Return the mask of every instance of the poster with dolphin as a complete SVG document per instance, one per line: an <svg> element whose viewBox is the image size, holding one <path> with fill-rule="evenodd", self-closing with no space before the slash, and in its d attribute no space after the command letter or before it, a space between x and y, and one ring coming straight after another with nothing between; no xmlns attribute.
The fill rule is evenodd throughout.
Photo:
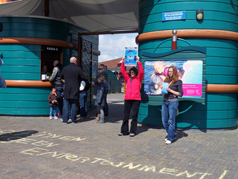
<svg viewBox="0 0 238 179"><path fill-rule="evenodd" d="M136 60L137 52L137 47L125 47L125 66L136 66L137 64L137 58Z"/></svg>

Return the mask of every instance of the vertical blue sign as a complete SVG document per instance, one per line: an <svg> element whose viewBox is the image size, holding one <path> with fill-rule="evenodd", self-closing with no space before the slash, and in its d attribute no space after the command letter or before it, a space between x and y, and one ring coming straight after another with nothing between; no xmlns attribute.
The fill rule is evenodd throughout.
<svg viewBox="0 0 238 179"><path fill-rule="evenodd" d="M137 52L137 47L125 47L125 66L136 66L137 64L137 58L136 60Z"/></svg>

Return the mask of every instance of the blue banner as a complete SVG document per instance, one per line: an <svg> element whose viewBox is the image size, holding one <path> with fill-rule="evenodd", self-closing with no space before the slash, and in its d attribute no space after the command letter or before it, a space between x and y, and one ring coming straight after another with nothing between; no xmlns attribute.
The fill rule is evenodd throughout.
<svg viewBox="0 0 238 179"><path fill-rule="evenodd" d="M162 21L178 20L185 20L186 18L186 11L176 11L172 12L166 12L162 13Z"/></svg>
<svg viewBox="0 0 238 179"><path fill-rule="evenodd" d="M137 47L126 47L125 54L125 66L136 66L137 64L137 58L136 60L137 52Z"/></svg>

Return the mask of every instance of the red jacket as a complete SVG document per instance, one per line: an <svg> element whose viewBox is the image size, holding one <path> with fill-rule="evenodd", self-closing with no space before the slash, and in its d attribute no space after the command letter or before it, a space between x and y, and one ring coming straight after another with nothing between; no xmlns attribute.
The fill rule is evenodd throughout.
<svg viewBox="0 0 238 179"><path fill-rule="evenodd" d="M124 62L121 63L121 71L122 75L124 78L125 79L127 88L126 87L126 92L124 100L137 100L141 101L140 89L144 74L142 63L140 61L138 62L137 63L139 70L139 72L137 76L132 79L132 82L130 82L130 77L127 73L125 69Z"/></svg>

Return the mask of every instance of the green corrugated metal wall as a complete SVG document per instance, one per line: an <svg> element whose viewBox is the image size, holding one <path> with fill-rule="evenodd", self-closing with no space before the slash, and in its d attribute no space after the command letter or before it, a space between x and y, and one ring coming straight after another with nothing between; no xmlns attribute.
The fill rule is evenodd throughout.
<svg viewBox="0 0 238 179"><path fill-rule="evenodd" d="M152 1L140 0L140 33L155 31L166 30L170 29L172 35L172 29L208 29L225 30L238 32L238 1L232 0L218 0L205 1L197 0L191 1L168 0ZM237 126L237 102L238 96L237 94L217 93L206 93L206 105L195 103L189 111L177 116L177 127L186 128L225 128ZM238 84L238 41L215 39L203 39L189 38L185 41L178 41L178 48L190 45L195 46L207 47L206 68L206 80L207 84ZM161 118L161 113L158 107L148 105L141 103L138 120L145 123L157 125L162 125ZM181 11L186 10L186 21L170 21L162 22L162 12ZM152 53L156 47L165 39L159 39L161 40L146 41L139 44L139 54L144 50ZM156 53L161 53L171 51L171 40L162 44L156 51ZM196 20L196 10L201 7L204 11L204 19L201 23ZM189 107L194 102L184 101L180 101L179 110L182 111Z"/></svg>
<svg viewBox="0 0 238 179"><path fill-rule="evenodd" d="M140 33L150 32L159 30L180 29L214 29L234 31L238 32L238 22L237 18L238 8L238 0L208 0L210 1L202 0L163 0L153 1L141 0L139 6L139 19L140 23L139 27ZM162 12L179 11L183 11L186 10L186 21L170 21L162 22ZM204 21L199 23L196 19L196 10L201 7L204 11Z"/></svg>
<svg viewBox="0 0 238 179"><path fill-rule="evenodd" d="M114 92L118 93L121 92L121 86L122 86L120 82L117 79L115 75L111 70L108 70L106 71L108 75L109 88L110 88L108 92L111 93L116 93Z"/></svg>
<svg viewBox="0 0 238 179"><path fill-rule="evenodd" d="M3 29L0 33L0 37L24 37L43 38L61 40L78 44L78 32L84 32L86 31L72 24L61 21L43 18L17 17L0 17L0 21L3 25ZM0 44L0 51L3 55L4 64L0 68L1 72L0 74L7 80L40 80L40 74L41 68L40 64L41 54L41 45L30 45ZM49 113L48 101L47 99L51 89L49 88L27 88L9 87L5 89L0 88L0 114L7 115L48 115ZM78 52L75 50L63 48L63 65L65 66L69 64L69 60L71 56L78 56ZM94 49L98 50L98 37L96 34L91 36L84 36L84 38L92 42ZM98 62L97 56L93 55L93 61Z"/></svg>
<svg viewBox="0 0 238 179"><path fill-rule="evenodd" d="M3 55L3 58L4 64L1 68L1 75L4 79L13 80L40 80L40 73L41 69L40 62L41 49L40 45L15 45L8 44L4 45L0 45L0 53L4 54Z"/></svg>

